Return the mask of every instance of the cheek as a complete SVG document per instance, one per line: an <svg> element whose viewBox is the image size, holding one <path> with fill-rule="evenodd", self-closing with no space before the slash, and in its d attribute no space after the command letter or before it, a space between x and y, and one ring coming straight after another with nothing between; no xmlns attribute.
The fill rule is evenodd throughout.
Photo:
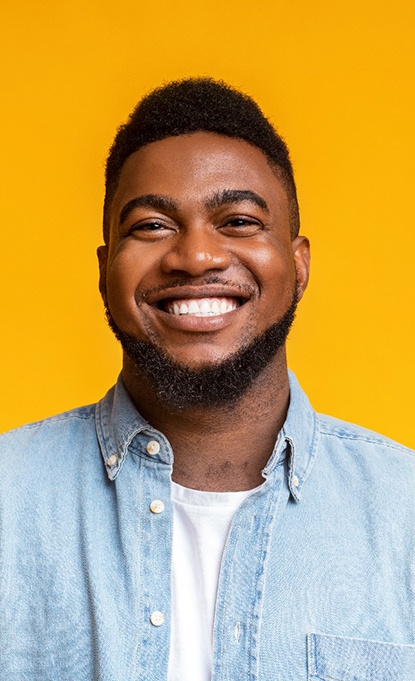
<svg viewBox="0 0 415 681"><path fill-rule="evenodd" d="M129 294L141 285L142 280L146 277L147 273L153 271L152 260L151 254L141 247L138 242L130 241L124 241L110 254L107 272L107 284L109 294L114 293Z"/></svg>
<svg viewBox="0 0 415 681"><path fill-rule="evenodd" d="M107 272L107 284L109 297L117 297L120 295L127 294L133 290L137 283L136 277L134 275L135 270L127 260L120 258L116 258L112 262Z"/></svg>
<svg viewBox="0 0 415 681"><path fill-rule="evenodd" d="M108 266L106 279L107 287L107 296L108 306L113 317L117 324L121 325L126 320L131 319L131 316L136 314L137 305L136 302L136 291L139 286L142 275L136 259L131 258L127 252L122 252L115 255L111 260Z"/></svg>
<svg viewBox="0 0 415 681"><path fill-rule="evenodd" d="M260 291L260 296L265 298L273 297L277 303L277 299L283 300L286 293L291 301L296 275L295 264L290 244L265 244L257 245L248 252L244 254L240 254L240 261L248 268L255 279Z"/></svg>

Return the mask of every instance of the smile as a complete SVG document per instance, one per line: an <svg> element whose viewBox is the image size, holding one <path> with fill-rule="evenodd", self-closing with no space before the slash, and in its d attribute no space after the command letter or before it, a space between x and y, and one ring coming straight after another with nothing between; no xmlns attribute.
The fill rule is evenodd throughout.
<svg viewBox="0 0 415 681"><path fill-rule="evenodd" d="M205 297L203 298L194 298L178 299L166 301L164 307L165 311L172 315L179 316L188 315L186 316L204 317L219 316L231 312L239 307L240 303L236 298L226 297L217 297L209 298Z"/></svg>

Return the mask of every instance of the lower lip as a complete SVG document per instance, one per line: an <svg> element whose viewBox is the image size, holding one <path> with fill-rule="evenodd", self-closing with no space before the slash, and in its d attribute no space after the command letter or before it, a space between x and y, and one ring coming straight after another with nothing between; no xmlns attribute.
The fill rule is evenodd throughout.
<svg viewBox="0 0 415 681"><path fill-rule="evenodd" d="M174 315L163 311L157 308L150 308L155 315L156 319L171 328L182 331L205 333L217 331L224 328L233 321L234 317L243 306L241 306L233 310L222 315L206 316L184 315Z"/></svg>

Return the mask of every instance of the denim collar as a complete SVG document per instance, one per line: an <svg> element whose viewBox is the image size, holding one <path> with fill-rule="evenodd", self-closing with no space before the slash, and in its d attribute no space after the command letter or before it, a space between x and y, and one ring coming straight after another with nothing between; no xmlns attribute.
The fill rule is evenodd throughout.
<svg viewBox="0 0 415 681"><path fill-rule="evenodd" d="M114 480L120 472L128 452L132 452L149 458L146 447L150 439L156 439L160 446L160 451L156 456L152 455L150 459L172 466L173 462L173 454L170 446L164 435L155 429L138 413L124 385L120 374L116 384L96 406L96 426L98 438L107 473L110 480ZM284 459L288 459L288 482L292 496L297 501L301 500L302 490L313 465L316 453L319 433L318 422L316 415L293 373L289 371L290 402L286 420L279 434L272 454L263 472L265 477L271 475L276 466Z"/></svg>
<svg viewBox="0 0 415 681"><path fill-rule="evenodd" d="M279 437L290 450L288 473L288 482L292 496L297 501L301 501L302 489L312 469L316 456L319 437L319 420L306 395L300 386L294 374L289 370L290 394L290 403L286 419Z"/></svg>

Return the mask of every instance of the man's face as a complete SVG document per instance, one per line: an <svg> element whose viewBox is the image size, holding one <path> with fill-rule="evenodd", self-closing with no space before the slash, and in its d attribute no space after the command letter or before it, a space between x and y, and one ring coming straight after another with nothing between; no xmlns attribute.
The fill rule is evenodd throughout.
<svg viewBox="0 0 415 681"><path fill-rule="evenodd" d="M154 346L172 361L184 367L195 369L219 363L250 344L266 330L282 318L292 304L297 280L299 298L307 284L309 255L307 240L301 236L291 241L288 200L285 189L262 152L244 141L204 132L198 132L151 143L132 154L124 164L110 210L110 244L99 249L102 295L116 326L131 337Z"/></svg>

